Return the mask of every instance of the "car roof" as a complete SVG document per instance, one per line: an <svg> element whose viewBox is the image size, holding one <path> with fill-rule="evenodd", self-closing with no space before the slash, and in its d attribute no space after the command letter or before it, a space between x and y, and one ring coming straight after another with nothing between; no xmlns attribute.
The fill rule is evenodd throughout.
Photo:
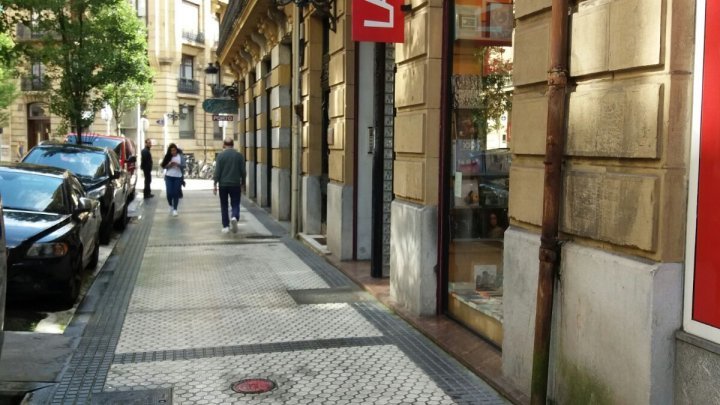
<svg viewBox="0 0 720 405"><path fill-rule="evenodd" d="M111 140L116 140L119 142L126 141L132 141L131 139L123 136L106 134L90 133L84 133L80 136L84 144L86 142L91 143L95 139L99 138ZM76 138L78 134L70 133L66 135L65 139L72 137Z"/></svg>
<svg viewBox="0 0 720 405"><path fill-rule="evenodd" d="M0 171L11 171L33 173L56 177L66 177L72 175L68 170L49 166L18 162L0 162Z"/></svg>
<svg viewBox="0 0 720 405"><path fill-rule="evenodd" d="M84 144L80 145L71 143L45 143L36 146L32 149L38 148L42 149L57 150L57 151L68 150L77 152L79 151L96 152L104 152L107 150L104 148L98 147Z"/></svg>

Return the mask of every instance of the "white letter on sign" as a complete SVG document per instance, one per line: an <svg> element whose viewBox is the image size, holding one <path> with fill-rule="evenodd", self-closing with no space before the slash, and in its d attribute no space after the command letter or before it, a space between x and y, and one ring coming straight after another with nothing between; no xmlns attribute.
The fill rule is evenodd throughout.
<svg viewBox="0 0 720 405"><path fill-rule="evenodd" d="M391 5L386 3L386 0L365 0L369 3L382 8L388 11L389 15L388 21L364 20L364 27L389 28L393 28L394 9Z"/></svg>

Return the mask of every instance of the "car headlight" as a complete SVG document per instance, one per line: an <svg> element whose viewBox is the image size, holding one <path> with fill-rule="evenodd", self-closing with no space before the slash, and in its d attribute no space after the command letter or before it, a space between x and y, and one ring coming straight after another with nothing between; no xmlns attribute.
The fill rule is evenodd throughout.
<svg viewBox="0 0 720 405"><path fill-rule="evenodd" d="M27 253L27 257L34 258L39 258L60 257L65 256L68 252L69 248L66 243L55 242L57 243L38 243L34 244L28 249Z"/></svg>
<svg viewBox="0 0 720 405"><path fill-rule="evenodd" d="M106 190L106 186L102 186L98 188L93 190L92 190L87 193L87 197L95 199L101 199L104 195Z"/></svg>

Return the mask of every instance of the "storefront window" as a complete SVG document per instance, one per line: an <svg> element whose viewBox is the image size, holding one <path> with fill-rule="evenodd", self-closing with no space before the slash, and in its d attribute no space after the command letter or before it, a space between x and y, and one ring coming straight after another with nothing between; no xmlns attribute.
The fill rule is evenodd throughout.
<svg viewBox="0 0 720 405"><path fill-rule="evenodd" d="M448 297L448 313L480 334L500 345L502 340L503 250L503 236L508 224L509 156L511 96L513 5L511 0L456 0L455 4L452 73L449 79L452 95L450 127L451 147L451 202L451 238L449 242Z"/></svg>

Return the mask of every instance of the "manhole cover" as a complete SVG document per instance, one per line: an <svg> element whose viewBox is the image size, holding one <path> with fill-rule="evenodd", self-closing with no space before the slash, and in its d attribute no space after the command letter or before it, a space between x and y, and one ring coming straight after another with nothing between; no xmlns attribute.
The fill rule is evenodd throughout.
<svg viewBox="0 0 720 405"><path fill-rule="evenodd" d="M246 379L236 382L231 385L232 390L238 393L245 394L255 394L268 392L276 388L276 383L268 379L258 378L252 378L250 379Z"/></svg>

